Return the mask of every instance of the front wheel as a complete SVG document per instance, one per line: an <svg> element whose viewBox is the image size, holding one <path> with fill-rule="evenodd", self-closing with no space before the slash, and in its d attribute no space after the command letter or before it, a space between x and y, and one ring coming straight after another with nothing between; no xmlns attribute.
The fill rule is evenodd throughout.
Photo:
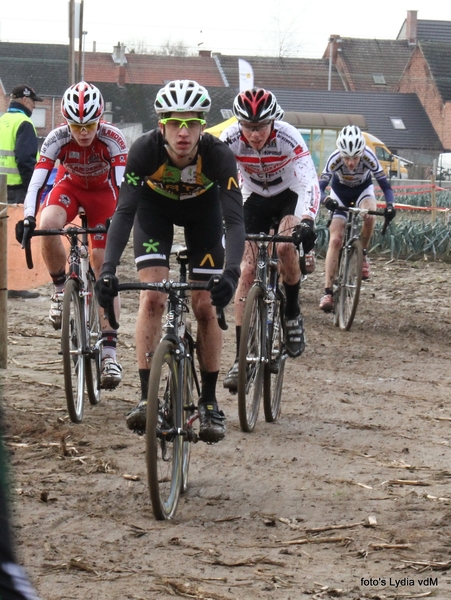
<svg viewBox="0 0 451 600"><path fill-rule="evenodd" d="M89 400L92 405L97 404L100 400L101 351L101 347L100 342L102 333L100 324L99 307L94 288L95 281L92 275L88 279L87 312L88 313L87 336L88 354L86 357L86 386Z"/></svg>
<svg viewBox="0 0 451 600"><path fill-rule="evenodd" d="M247 297L243 318L239 351L238 384L238 410L241 429L245 432L253 432L257 421L260 401L262 395L264 368L266 336L266 314L262 288L256 285L251 288Z"/></svg>
<svg viewBox="0 0 451 600"><path fill-rule="evenodd" d="M335 307L337 325L343 330L350 330L356 313L359 300L362 276L363 254L363 249L361 241L356 239L350 242L349 247L343 252L339 270L337 300Z"/></svg>
<svg viewBox="0 0 451 600"><path fill-rule="evenodd" d="M265 363L264 370L264 389L263 402L265 418L267 422L272 422L276 421L280 414L282 390L285 364L287 357L284 344L284 298L281 290L278 288L273 307L273 316L272 323L268 324L267 349L268 362Z"/></svg>
<svg viewBox="0 0 451 600"><path fill-rule="evenodd" d="M179 365L175 358L176 345L168 340L162 340L158 346L152 360L148 392L146 436L146 455L148 482L154 516L158 520L170 519L175 513L183 484L183 454L184 440L182 428L182 414L183 410L179 376L180 376Z"/></svg>
<svg viewBox="0 0 451 600"><path fill-rule="evenodd" d="M85 357L84 353L85 343L85 335L83 302L79 292L79 283L72 279L66 282L63 300L61 346L63 361L65 391L68 411L71 421L75 423L81 423L83 415L85 371Z"/></svg>

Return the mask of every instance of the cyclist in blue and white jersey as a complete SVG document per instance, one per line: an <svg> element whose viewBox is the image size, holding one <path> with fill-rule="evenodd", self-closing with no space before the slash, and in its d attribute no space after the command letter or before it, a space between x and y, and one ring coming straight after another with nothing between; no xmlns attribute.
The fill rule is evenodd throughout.
<svg viewBox="0 0 451 600"><path fill-rule="evenodd" d="M390 221L395 217L394 198L393 191L387 178L377 158L370 148L365 145L365 141L361 131L357 126L346 126L340 132L337 139L337 150L331 154L320 177L320 185L322 201L326 198L326 189L329 184L331 191L324 204L326 208L334 210L332 221L329 228L330 239L325 262L325 292L320 302L320 309L326 312L330 312L334 309L332 287L338 264L339 254L343 238L347 216L346 211L340 210L340 206L355 206L372 210L377 208L372 177L376 179L384 195L386 202L386 216ZM366 250L374 231L375 219L374 215L364 215L361 233L361 239L364 250L364 258L362 272L362 279L370 279L370 268Z"/></svg>

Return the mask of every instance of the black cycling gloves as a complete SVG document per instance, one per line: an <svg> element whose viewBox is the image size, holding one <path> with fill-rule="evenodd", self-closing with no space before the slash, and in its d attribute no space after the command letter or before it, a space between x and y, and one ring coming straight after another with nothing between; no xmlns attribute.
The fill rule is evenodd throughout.
<svg viewBox="0 0 451 600"><path fill-rule="evenodd" d="M314 220L305 218L297 225L295 227L293 231L293 235L296 239L297 246L302 243L304 254L308 253L314 248L317 236L314 227Z"/></svg>
<svg viewBox="0 0 451 600"><path fill-rule="evenodd" d="M118 286L119 284L117 276L113 273L103 273L97 281L95 285L95 290L99 305L104 309L108 309L111 305L115 298L118 294Z"/></svg>
<svg viewBox="0 0 451 600"><path fill-rule="evenodd" d="M208 288L210 291L212 304L220 308L224 308L229 304L234 294L239 278L238 274L234 271L227 269L226 268L221 276L212 276L208 283ZM214 282L218 279L217 283Z"/></svg>
<svg viewBox="0 0 451 600"><path fill-rule="evenodd" d="M28 219L18 221L15 226L15 237L19 244L23 243L24 232L25 228L25 221L29 222L28 223L29 231L29 237L36 228L36 220L34 216L30 216L26 218Z"/></svg>

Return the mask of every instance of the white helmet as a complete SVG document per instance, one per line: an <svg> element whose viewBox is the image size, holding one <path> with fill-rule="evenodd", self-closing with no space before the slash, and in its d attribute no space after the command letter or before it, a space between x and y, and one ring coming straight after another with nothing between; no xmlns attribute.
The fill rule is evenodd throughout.
<svg viewBox="0 0 451 600"><path fill-rule="evenodd" d="M104 103L102 95L97 87L83 81L69 87L64 94L61 103L61 113L68 123L81 124L87 124L99 120L104 111Z"/></svg>
<svg viewBox="0 0 451 600"><path fill-rule="evenodd" d="M158 92L155 100L154 107L157 114L176 112L200 112L205 113L209 112L211 105L211 100L207 90L196 82L192 80L175 80L170 82Z"/></svg>
<svg viewBox="0 0 451 600"><path fill-rule="evenodd" d="M363 154L365 147L365 140L359 127L355 126L346 126L341 131L338 136L336 144L342 156L347 157L355 157Z"/></svg>
<svg viewBox="0 0 451 600"><path fill-rule="evenodd" d="M283 120L284 116L284 111L278 103L277 106L277 110L275 118L275 120L279 121Z"/></svg>

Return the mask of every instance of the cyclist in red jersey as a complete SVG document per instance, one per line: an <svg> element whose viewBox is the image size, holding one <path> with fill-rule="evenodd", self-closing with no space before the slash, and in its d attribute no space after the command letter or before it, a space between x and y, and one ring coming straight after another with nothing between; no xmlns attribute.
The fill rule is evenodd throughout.
<svg viewBox="0 0 451 600"><path fill-rule="evenodd" d="M101 120L104 109L104 102L100 91L93 85L83 81L68 88L62 97L61 112L67 122L49 133L45 140L26 195L24 207L24 219L28 220L31 229L36 228L36 215L39 209L40 199L56 161L60 162L54 186L44 200L40 223L40 229L62 228L77 217L80 207L85 211L89 228L104 224L114 214L127 157L127 146L123 135L119 129ZM50 321L55 329L60 329L61 321L63 292L66 276L65 270L67 259L67 254L60 236L44 236L42 240L42 255L55 287L49 314ZM117 333L103 317L101 321L103 333L101 387L105 389L113 389L120 383L122 367L116 361ZM90 237L92 262L97 278L103 262L107 235L97 234ZM23 236L23 221L19 221L15 235L20 242Z"/></svg>

